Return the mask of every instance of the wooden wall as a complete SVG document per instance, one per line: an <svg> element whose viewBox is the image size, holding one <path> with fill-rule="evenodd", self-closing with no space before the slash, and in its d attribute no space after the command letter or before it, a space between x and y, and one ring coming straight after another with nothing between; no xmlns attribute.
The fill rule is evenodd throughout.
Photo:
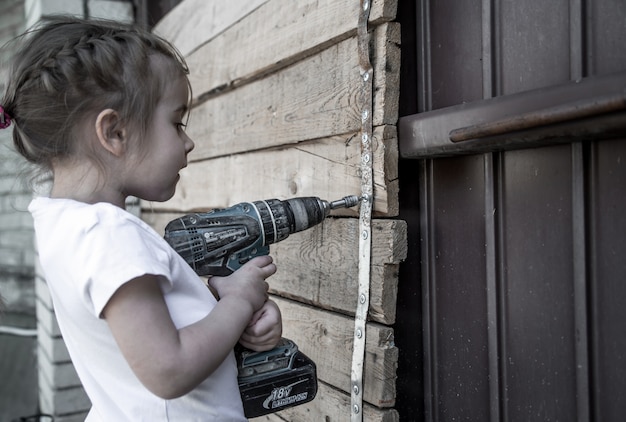
<svg viewBox="0 0 626 422"><path fill-rule="evenodd" d="M361 85L357 47L357 23L360 10L359 0L239 0L223 1L184 0L155 27L155 31L173 41L189 62L194 102L187 131L196 143L174 198L165 203L144 203L142 217L160 232L169 220L191 210L206 210L260 199L316 196L330 200L361 193L360 146L361 115L358 100ZM354 322L358 285L359 227L358 210L340 210L318 227L293 235L270 249L280 270L268 282L284 317L284 336L292 339L317 363L320 390L314 401L259 420L336 421L350 419L350 379ZM365 421L398 421L394 407L398 350L393 343L398 264L406 255L406 223L395 218L398 212L397 131L400 26L392 21L396 13L396 0L376 0L372 2L369 25L371 35L370 58L374 69L373 110L373 170L374 196L372 232L371 293L364 376Z"/></svg>

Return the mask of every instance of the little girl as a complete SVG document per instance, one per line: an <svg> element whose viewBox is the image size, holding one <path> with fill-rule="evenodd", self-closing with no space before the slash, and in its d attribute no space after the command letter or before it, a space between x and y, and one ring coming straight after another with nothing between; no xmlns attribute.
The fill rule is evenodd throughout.
<svg viewBox="0 0 626 422"><path fill-rule="evenodd" d="M282 331L280 312L274 302L268 300L266 279L277 271L270 256L257 257L228 277L212 277L208 282L220 300L154 230L124 209L127 196L162 202L171 198L194 143L185 133L185 121L191 98L185 62L169 43L145 31L118 23L58 17L24 35L0 108L0 127L12 125L15 148L27 159L52 175L51 195L34 199L28 209L33 215L40 259L52 297L59 326L77 372L93 404L87 421L245 421L237 383L236 363L232 349L237 342L256 351L271 349L279 341Z"/></svg>

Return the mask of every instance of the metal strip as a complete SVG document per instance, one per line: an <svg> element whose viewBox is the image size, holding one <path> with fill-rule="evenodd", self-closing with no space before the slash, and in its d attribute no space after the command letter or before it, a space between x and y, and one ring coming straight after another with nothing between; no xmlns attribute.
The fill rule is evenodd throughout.
<svg viewBox="0 0 626 422"><path fill-rule="evenodd" d="M577 422L586 422L590 421L590 411L589 394L590 390L589 369L588 331L587 286L587 264L585 200L585 179L584 152L582 142L572 144L572 217L574 284L574 304L575 308L574 319L576 334L575 356L576 362Z"/></svg>
<svg viewBox="0 0 626 422"><path fill-rule="evenodd" d="M483 154L485 189L485 256L487 300L489 393L490 421L497 422L501 420L500 413L500 394L501 384L499 366L499 326L498 303L497 252L496 212L501 210L496 209L496 191L497 187L493 152ZM496 31L498 27L495 20L496 6L493 0L482 0L483 90L483 99L495 97L499 84L497 80L498 74L496 60L499 56L496 43L499 37Z"/></svg>
<svg viewBox="0 0 626 422"><path fill-rule="evenodd" d="M435 257L433 250L436 245L434 231L433 168L433 159L419 160L419 186L420 192L419 196L420 228L420 253L423 264L421 270L422 283L423 323L423 345L425 353L423 357L424 373L424 420L428 422L436 421L438 417L438 393L439 389L438 382L437 359L438 355L437 340L437 322L436 318L437 310L436 292L434 279Z"/></svg>
<svg viewBox="0 0 626 422"><path fill-rule="evenodd" d="M491 136L496 136L518 131L590 117L624 110L626 106L626 94L620 93L601 97L581 100L544 109L536 110L526 113L490 122L478 124L452 130L449 137L452 142L459 142Z"/></svg>
<svg viewBox="0 0 626 422"><path fill-rule="evenodd" d="M494 171L494 161L492 152L483 155L484 165L485 191L485 228L486 246L485 255L486 277L488 332L488 350L489 362L490 422L500 421L500 397L499 350L499 334L498 329L499 325L498 304L497 255L496 212L501 211L496 208L496 181Z"/></svg>
<svg viewBox="0 0 626 422"><path fill-rule="evenodd" d="M373 199L372 160L372 151L371 140L373 131L372 122L372 114L373 70L370 62L369 51L369 44L368 21L371 7L370 0L360 0L360 11L357 30L359 62L362 85L360 92L361 120L361 182L362 200L360 208L360 219L359 228L360 236L359 247L358 292L357 306L355 314L355 322L351 376L351 422L363 421L363 371L365 352L367 315L369 307L370 282L371 240L371 215Z"/></svg>
<svg viewBox="0 0 626 422"><path fill-rule="evenodd" d="M626 72L617 72L609 74L594 76L557 85L467 103L402 117L398 120L398 135L401 158L417 159L498 150L502 150L552 144L559 142L586 141L614 136L624 137L626 125L624 117L626 113ZM584 103L591 108L585 112L595 111L601 113L582 119L563 121L550 124L523 129L508 127L515 132L500 131L497 136L494 132L488 137L454 143L450 139L450 132L462 128L472 127L488 122L496 122L523 117L527 118L539 109L553 113L549 118L556 122L564 104L572 107L571 111L577 113L574 107ZM595 99L599 104L592 105ZM496 69L496 84L498 78Z"/></svg>
<svg viewBox="0 0 626 422"><path fill-rule="evenodd" d="M576 362L577 422L589 422L591 417L590 390L589 336L588 332L587 281L587 246L585 199L585 181L584 146L582 142L576 142L571 145L572 151L572 218L574 282L574 302L575 308L574 319L576 330L576 337L575 356ZM584 21L585 12L584 0L570 0L570 79L577 80L585 76L586 58L583 53L585 49L585 37L586 31Z"/></svg>
<svg viewBox="0 0 626 422"><path fill-rule="evenodd" d="M494 153L493 166L494 181L498 181L494 185L494 205L496 212L494 216L496 257L496 277L499 287L496 292L497 318L497 336L498 340L497 347L498 358L497 362L499 378L498 382L499 422L510 422L509 409L509 386L508 363L506 359L508 353L507 346L507 339L509 335L507 315L508 306L506 266L507 258L504 243L504 235L505 225L504 216L505 212L504 205L504 157L506 153Z"/></svg>
<svg viewBox="0 0 626 422"><path fill-rule="evenodd" d="M418 70L417 73L417 101L418 112L423 112L432 110L432 89L431 66L430 13L430 0L424 0L417 2L416 6L417 38L416 45L417 49L416 53Z"/></svg>
<svg viewBox="0 0 626 422"><path fill-rule="evenodd" d="M495 26L493 20L493 7L492 0L482 0L482 67L483 89L483 99L494 97L495 83L495 68L494 64L495 52L493 47L494 45L494 38L496 38L494 31Z"/></svg>

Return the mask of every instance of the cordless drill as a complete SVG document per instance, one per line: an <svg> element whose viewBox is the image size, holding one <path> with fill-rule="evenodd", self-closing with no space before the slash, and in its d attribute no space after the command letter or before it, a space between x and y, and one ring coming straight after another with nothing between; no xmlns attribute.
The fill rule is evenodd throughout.
<svg viewBox="0 0 626 422"><path fill-rule="evenodd" d="M305 230L322 222L333 209L355 207L361 199L356 196L346 196L340 200L329 202L316 197L300 197L284 200L273 199L240 203L225 209L219 209L204 213L194 213L183 216L169 222L165 229L165 239L200 276L212 275L227 276L254 257L269 254L269 245L285 239L291 234ZM238 382L246 417L251 418L260 416L314 400L317 391L316 364L300 351L293 341L283 338L273 350L257 353L237 345Z"/></svg>

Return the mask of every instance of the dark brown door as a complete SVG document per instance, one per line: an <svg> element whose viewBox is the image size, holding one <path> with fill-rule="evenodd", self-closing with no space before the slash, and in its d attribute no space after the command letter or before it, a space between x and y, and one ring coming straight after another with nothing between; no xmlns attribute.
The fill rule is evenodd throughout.
<svg viewBox="0 0 626 422"><path fill-rule="evenodd" d="M397 407L403 420L452 421L622 421L626 411L626 95L626 3L621 0L492 0L476 1L434 0L400 1L398 15L403 27L400 138L401 217L409 222L409 259L402 265L396 333L400 354Z"/></svg>

